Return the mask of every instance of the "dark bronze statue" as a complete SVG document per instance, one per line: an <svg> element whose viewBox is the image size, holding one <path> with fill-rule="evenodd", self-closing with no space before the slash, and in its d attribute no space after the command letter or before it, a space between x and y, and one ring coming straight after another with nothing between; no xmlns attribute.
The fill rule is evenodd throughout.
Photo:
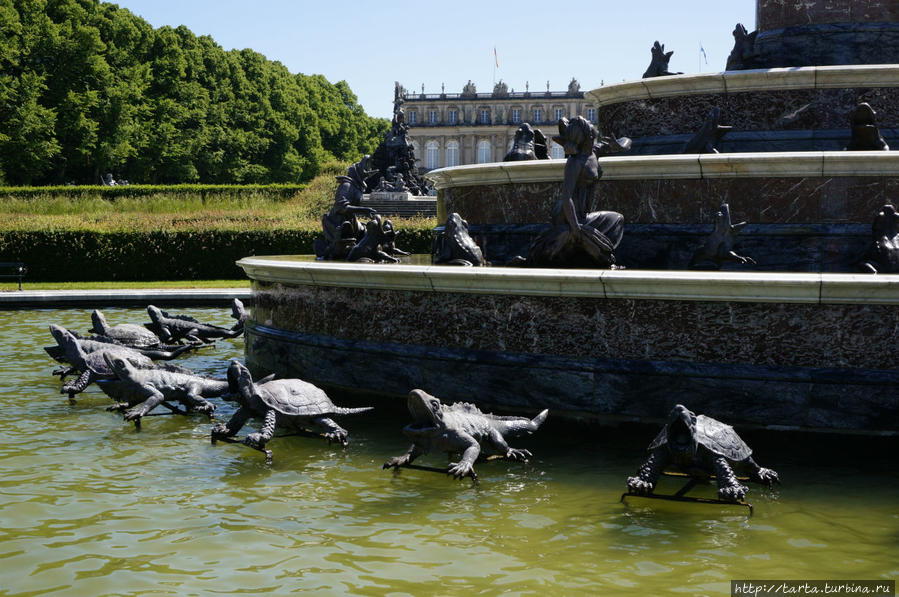
<svg viewBox="0 0 899 597"><path fill-rule="evenodd" d="M720 269L725 261L754 265L755 261L749 257L737 255L733 249L737 235L748 222L731 223L731 217L728 203L722 203L716 215L715 228L706 240L704 244L695 251L689 264L689 268L711 268Z"/></svg>
<svg viewBox="0 0 899 597"><path fill-rule="evenodd" d="M514 138L512 147L502 161L524 161L540 159L548 159L547 142L546 138L540 129L533 129L529 123L524 123L519 126Z"/></svg>
<svg viewBox="0 0 899 597"><path fill-rule="evenodd" d="M732 127L719 124L721 111L719 107L714 107L700 129L686 144L681 153L687 154L700 153L718 153L717 147L723 137Z"/></svg>
<svg viewBox="0 0 899 597"><path fill-rule="evenodd" d="M601 176L602 172L596 157L611 150L602 143L596 146L597 131L591 123L579 115L571 120L563 118L558 121L559 134L552 139L563 146L567 157L561 194L553 209L551 219L552 227L537 238L529 247L527 257L519 256L512 259L508 265L531 267L613 267L615 263L614 251L623 237L624 218L619 212L603 211L587 213L588 203L594 186ZM615 143L620 147L625 141Z"/></svg>
<svg viewBox="0 0 899 597"><path fill-rule="evenodd" d="M91 315L92 327L89 332L110 338L124 345L134 348L144 348L157 349L165 346L162 340L153 332L143 326L127 323L123 324L109 325L103 313L99 310L94 310Z"/></svg>
<svg viewBox="0 0 899 597"><path fill-rule="evenodd" d="M407 255L410 254L395 247L396 232L390 220L379 215L373 215L365 227L366 232L363 237L350 251L346 261L379 263L384 262L396 263L398 260L393 255Z"/></svg>
<svg viewBox="0 0 899 597"><path fill-rule="evenodd" d="M219 338L234 338L242 334L242 329L230 329L212 324L202 323L192 317L184 315L172 315L152 305L148 305L147 310L152 322L144 325L159 336L164 341L174 343L184 341L194 344L210 343Z"/></svg>
<svg viewBox="0 0 899 597"><path fill-rule="evenodd" d="M872 107L866 101L858 104L850 116L851 132L851 141L845 150L880 150L885 151L889 150L889 146L881 135L876 124L876 113Z"/></svg>
<svg viewBox="0 0 899 597"><path fill-rule="evenodd" d="M779 482L778 474L773 470L761 467L751 458L752 451L730 426L710 417L695 414L679 403L670 413L668 422L649 446L650 457L640 468L636 476L626 479L629 492L640 494L651 494L661 473L671 466L692 476L701 477L716 476L719 499L737 502L744 499L748 488L739 482L734 471L747 473L751 481L770 486Z"/></svg>
<svg viewBox="0 0 899 597"><path fill-rule="evenodd" d="M249 370L237 361L231 361L227 375L231 398L238 402L239 408L227 423L216 425L212 430L213 439L229 438L237 434L250 417L259 417L263 419L263 425L259 432L249 433L243 441L246 445L263 450L274 434L277 427L293 430L310 429L320 431L325 439L347 445L348 433L331 418L338 415L355 414L374 410L370 407L358 408L344 408L335 406L325 392L312 384L299 379L282 379L254 382Z"/></svg>
<svg viewBox="0 0 899 597"><path fill-rule="evenodd" d="M483 266L488 265L481 249L470 236L467 222L458 213L452 213L447 219L443 230L435 234L432 255L432 263L437 264L471 266Z"/></svg>
<svg viewBox="0 0 899 597"><path fill-rule="evenodd" d="M475 472L473 466L484 447L491 447L499 454L509 459L525 461L532 456L528 450L510 448L504 439L535 432L548 416L548 410L544 410L533 419L513 416L497 416L482 412L472 404L464 403L444 404L437 398L420 389L414 389L410 393L406 402L414 421L403 429L405 435L414 442L408 452L401 456L388 459L382 468L398 467L410 464L418 457L432 451L444 452L462 455L460 460L449 465L446 472L456 478L462 478Z"/></svg>
<svg viewBox="0 0 899 597"><path fill-rule="evenodd" d="M162 369L175 372L190 373L188 369L168 363L156 364L147 356L124 346L110 344L98 347L96 343L86 349L78 338L61 326L50 324L50 330L62 353L58 359L69 363L70 367L57 372L62 378L71 373L78 373L79 377L75 380L64 384L60 393L68 394L70 402L74 402L74 395L83 391L91 383L101 379L107 379L115 376L107 363L105 354L128 360L132 366L143 369Z"/></svg>
<svg viewBox="0 0 899 597"><path fill-rule="evenodd" d="M876 215L872 225L872 242L867 251L861 266L863 271L873 273L899 273L899 214L892 204L887 204L882 207L880 212Z"/></svg>
<svg viewBox="0 0 899 597"><path fill-rule="evenodd" d="M409 127L407 123L403 107L405 100L406 90L397 82L395 86L394 113L391 125L383 141L372 154L370 169L366 174L363 192L368 193L377 189L383 189L382 181L386 180L391 183L390 190L396 190L397 175L402 176L404 190L416 195L430 195L433 189L430 183L418 174L413 146L408 134Z"/></svg>
<svg viewBox="0 0 899 597"><path fill-rule="evenodd" d="M738 23L733 32L735 42L726 64L726 70L741 70L751 68L751 60L754 53L754 44L759 31L754 31L749 33L743 24Z"/></svg>
<svg viewBox="0 0 899 597"><path fill-rule="evenodd" d="M361 214L371 217L375 215L375 209L360 206L366 186L366 178L371 172L369 168L370 158L366 155L363 159L347 168L346 175L336 177L339 184L335 194L334 204L330 211L322 217L323 236L314 241L314 251L318 258L328 260L344 260L352 248L361 240L366 230L356 217Z"/></svg>
<svg viewBox="0 0 899 597"><path fill-rule="evenodd" d="M173 360L185 352L196 349L197 345L167 345L163 344L151 347L127 345L112 338L100 335L82 336L72 333L84 351L88 353L103 350L122 348L139 353L153 360ZM57 344L56 346L43 347L50 357L61 362L65 362L65 354L61 346ZM61 369L54 372L64 377L69 374L67 369Z"/></svg>
<svg viewBox="0 0 899 597"><path fill-rule="evenodd" d="M662 76L684 74L681 72L672 72L668 70L668 64L670 59L674 52L670 51L666 53L664 50L664 44L660 44L660 41L655 41L651 51L652 58L649 66L642 76L642 78L648 78Z"/></svg>
<svg viewBox="0 0 899 597"><path fill-rule="evenodd" d="M147 369L134 366L127 358L114 352L102 352L111 376L95 380L99 387L117 403L106 410L122 412L126 421L134 421L139 426L139 420L161 404L174 412L178 412L171 403L176 401L186 408L187 413L194 412L210 415L217 407L206 398L219 397L228 392L228 382L210 379L187 371L172 371L161 369Z"/></svg>
<svg viewBox="0 0 899 597"><path fill-rule="evenodd" d="M236 323L232 326L231 330L243 333L246 321L249 319L249 314L246 310L242 301L235 297L232 301L232 308L231 317L235 319Z"/></svg>

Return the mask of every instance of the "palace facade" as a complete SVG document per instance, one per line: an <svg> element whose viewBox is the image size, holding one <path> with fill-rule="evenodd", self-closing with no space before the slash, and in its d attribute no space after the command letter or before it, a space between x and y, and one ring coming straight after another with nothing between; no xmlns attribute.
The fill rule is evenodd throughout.
<svg viewBox="0 0 899 597"><path fill-rule="evenodd" d="M408 127L407 136L411 139L421 172L449 166L502 161L512 144L516 130L524 121L541 130L548 138L557 133L558 118L580 115L596 123L596 109L586 100L577 80L572 79L566 91L551 91L535 92L528 90L521 92L509 91L507 85L501 81L495 85L492 93L479 93L470 80L459 94L441 94L410 93L397 84L397 92ZM560 145L551 142L550 157L563 158L564 154Z"/></svg>

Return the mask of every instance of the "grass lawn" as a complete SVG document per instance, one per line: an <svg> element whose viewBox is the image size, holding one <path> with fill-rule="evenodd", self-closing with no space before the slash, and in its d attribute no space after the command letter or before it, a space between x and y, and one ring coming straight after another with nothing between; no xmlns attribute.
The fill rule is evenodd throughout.
<svg viewBox="0 0 899 597"><path fill-rule="evenodd" d="M29 283L26 277L22 285L22 290L91 290L124 289L154 289L163 288L180 289L203 288L250 288L250 280L246 278L235 280L187 280L165 281L127 282L108 281L98 282L39 282ZM14 281L2 281L0 285L0 292L14 291L18 290L18 283Z"/></svg>

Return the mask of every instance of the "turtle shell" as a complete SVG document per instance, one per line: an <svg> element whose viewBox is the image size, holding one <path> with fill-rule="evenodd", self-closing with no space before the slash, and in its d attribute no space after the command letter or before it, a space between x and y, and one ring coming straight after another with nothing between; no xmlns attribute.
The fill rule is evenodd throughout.
<svg viewBox="0 0 899 597"><path fill-rule="evenodd" d="M714 454L721 455L735 462L741 461L751 456L752 450L739 436L733 429L733 427L710 417L702 415L697 415L695 432L697 443L705 447Z"/></svg>
<svg viewBox="0 0 899 597"><path fill-rule="evenodd" d="M109 329L109 336L120 342L131 345L143 347L148 347L160 345L161 341L156 334L141 326L133 324L119 324Z"/></svg>
<svg viewBox="0 0 899 597"><path fill-rule="evenodd" d="M273 380L264 384L259 389L259 395L265 405L284 415L313 417L335 413L336 408L324 391L313 384L298 379Z"/></svg>
<svg viewBox="0 0 899 597"><path fill-rule="evenodd" d="M703 446L714 454L723 456L735 462L739 462L751 456L752 450L739 436L732 427L713 418L697 414L695 426L695 438L696 443ZM647 449L651 451L668 443L667 433L669 425L665 425Z"/></svg>

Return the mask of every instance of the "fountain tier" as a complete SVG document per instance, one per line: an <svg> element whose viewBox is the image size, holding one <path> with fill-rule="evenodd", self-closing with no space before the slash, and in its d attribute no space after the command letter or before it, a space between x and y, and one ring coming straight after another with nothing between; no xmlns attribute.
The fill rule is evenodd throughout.
<svg viewBox="0 0 899 597"><path fill-rule="evenodd" d="M616 252L618 262L630 268L663 269L686 269L693 252L711 230L720 203L727 200L735 219L750 222L737 239L743 253L753 256L762 270L804 272L854 272L871 238L871 223L879 208L899 194L899 153L891 152L783 152L609 157L599 159L604 173L593 197L594 207L624 213L626 224L624 239ZM464 166L429 172L438 190L438 220L443 221L448 213L459 212L469 222L471 233L485 249L488 259L500 264L521 251L543 229L560 190L564 161L553 160Z"/></svg>
<svg viewBox="0 0 899 597"><path fill-rule="evenodd" d="M237 262L253 280L256 310L247 330L247 363L257 371L299 376L321 386L399 397L420 386L448 401L474 400L484 407L536 411L549 407L554 416L604 420L658 421L677 402L687 402L698 410L743 425L895 434L899 429L899 369L895 357L895 340L899 322L899 276L576 270L536 270L312 262L280 257L250 257Z"/></svg>

